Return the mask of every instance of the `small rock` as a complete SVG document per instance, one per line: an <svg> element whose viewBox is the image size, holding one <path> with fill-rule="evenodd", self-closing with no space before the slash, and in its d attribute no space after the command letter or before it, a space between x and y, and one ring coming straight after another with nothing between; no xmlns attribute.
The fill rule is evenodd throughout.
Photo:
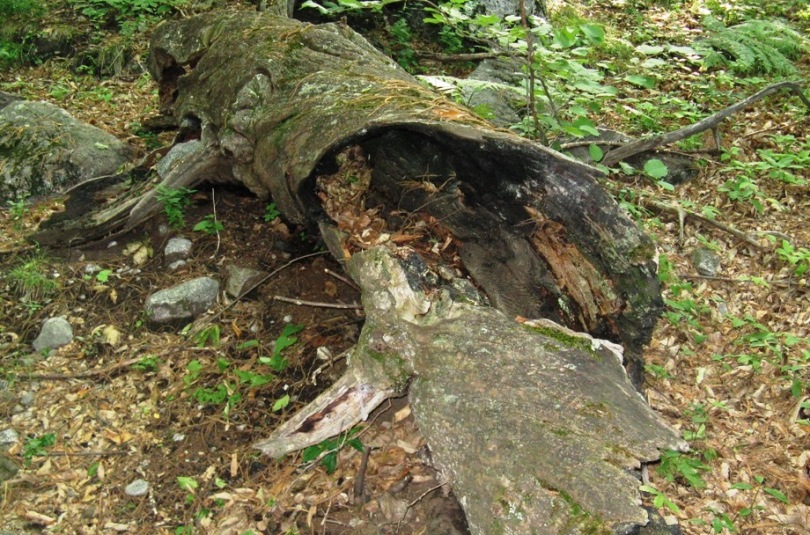
<svg viewBox="0 0 810 535"><path fill-rule="evenodd" d="M11 428L7 428L0 431L0 451L4 451L8 449L11 445L15 444L19 439L19 433L15 430Z"/></svg>
<svg viewBox="0 0 810 535"><path fill-rule="evenodd" d="M138 479L133 481L125 487L124 491L126 495L133 496L140 496L145 495L148 491L149 487L149 483L142 479Z"/></svg>
<svg viewBox="0 0 810 535"><path fill-rule="evenodd" d="M164 249L164 264L171 269L177 269L170 267L180 261L185 261L189 257L192 247L192 241L183 237L172 237L167 243Z"/></svg>
<svg viewBox="0 0 810 535"><path fill-rule="evenodd" d="M183 266L187 265L187 262L184 260L178 260L174 262L173 262L166 267L171 271L174 271L178 269Z"/></svg>
<svg viewBox="0 0 810 535"><path fill-rule="evenodd" d="M718 274L720 266L720 258L711 250L705 247L701 247L693 250L690 256L690 260L697 270L700 275L713 277Z"/></svg>
<svg viewBox="0 0 810 535"><path fill-rule="evenodd" d="M73 332L70 323L63 317L56 317L46 320L38 337L34 340L33 345L35 351L40 352L44 350L57 348L66 345L72 341L73 337Z"/></svg>
<svg viewBox="0 0 810 535"><path fill-rule="evenodd" d="M226 293L233 297L238 297L266 276L266 273L258 270L231 265L226 268L228 272L228 279L226 285Z"/></svg>
<svg viewBox="0 0 810 535"><path fill-rule="evenodd" d="M18 466L10 459L0 454L0 483L12 478L19 470Z"/></svg>
<svg viewBox="0 0 810 535"><path fill-rule="evenodd" d="M163 323L190 319L202 313L214 304L218 296L220 286L219 282L209 277L201 277L164 290L158 291L147 298L145 308L148 319L153 322Z"/></svg>
<svg viewBox="0 0 810 535"><path fill-rule="evenodd" d="M33 405L34 401L34 395L30 392L23 392L20 397L19 402L23 407L29 407Z"/></svg>
<svg viewBox="0 0 810 535"><path fill-rule="evenodd" d="M89 264L85 266L84 271L86 274L90 274L91 275L95 273L100 272L102 268L96 264Z"/></svg>

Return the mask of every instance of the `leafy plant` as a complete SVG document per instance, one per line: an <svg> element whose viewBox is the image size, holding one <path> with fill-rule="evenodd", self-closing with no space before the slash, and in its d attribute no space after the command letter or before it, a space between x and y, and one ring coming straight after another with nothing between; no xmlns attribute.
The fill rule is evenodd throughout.
<svg viewBox="0 0 810 535"><path fill-rule="evenodd" d="M171 188L161 185L156 188L156 199L163 204L164 211L172 228L181 229L185 227L185 211L191 204L191 195L197 191L185 187L175 188Z"/></svg>
<svg viewBox="0 0 810 535"><path fill-rule="evenodd" d="M260 357L259 362L267 365L277 372L283 371L290 364L281 354L283 350L295 344L299 340L294 335L302 330L304 326L290 323L286 325L279 336L274 343L273 351L271 357Z"/></svg>
<svg viewBox="0 0 810 535"><path fill-rule="evenodd" d="M193 337L193 339L197 345L197 347L215 346L219 345L221 337L221 333L219 325L210 325L197 332Z"/></svg>
<svg viewBox="0 0 810 535"><path fill-rule="evenodd" d="M46 448L52 447L56 441L55 433L48 433L38 437L31 437L26 442L23 449L23 458L24 456L26 466L30 466L32 458L38 456L46 455Z"/></svg>
<svg viewBox="0 0 810 535"><path fill-rule="evenodd" d="M653 495L653 505L657 508L665 507L674 513L679 513L680 511L679 507L673 502L662 492L653 486L648 484L640 486L640 490Z"/></svg>
<svg viewBox="0 0 810 535"><path fill-rule="evenodd" d="M22 301L36 302L53 294L58 290L59 286L57 282L45 274L45 270L47 266L47 260L40 253L36 253L26 260L22 260L8 272L6 279L14 292L21 297Z"/></svg>
<svg viewBox="0 0 810 535"><path fill-rule="evenodd" d="M764 74L780 76L793 76L798 72L791 60L797 59L808 50L808 43L805 37L785 23L777 20L750 20L727 28L722 22L708 15L703 21L703 25L712 33L709 37L696 43L696 48L704 57L704 63L708 68L719 67L728 67L739 74Z"/></svg>
<svg viewBox="0 0 810 535"><path fill-rule="evenodd" d="M364 452L364 447L361 441L355 437L360 431L360 427L355 427L334 438L328 439L316 445L306 448L302 453L302 461L305 463L310 463L320 458L320 463L326 470L328 474L332 474L335 470L337 466L338 453L345 447L349 446L360 452Z"/></svg>
<svg viewBox="0 0 810 535"><path fill-rule="evenodd" d="M225 229L224 228L223 224L217 220L215 214L209 214L193 227L193 231L200 232L210 235L218 234L220 232Z"/></svg>
<svg viewBox="0 0 810 535"><path fill-rule="evenodd" d="M265 222L271 222L278 218L281 214L277 208L275 203L270 203L266 206L265 213L263 217Z"/></svg>
<svg viewBox="0 0 810 535"><path fill-rule="evenodd" d="M152 355L147 355L131 366L134 369L143 372L152 372L157 371L160 363L160 359Z"/></svg>
<svg viewBox="0 0 810 535"><path fill-rule="evenodd" d="M149 25L172 14L179 8L185 4L186 0L67 0L80 13L88 18L98 27L117 26L124 35L130 36L137 32L145 31Z"/></svg>
<svg viewBox="0 0 810 535"><path fill-rule="evenodd" d="M670 482L674 482L676 478L682 478L691 486L698 489L705 487L706 485L699 472L707 471L711 469L697 458L672 450L665 450L661 456L661 461L659 465L656 469L656 472Z"/></svg>

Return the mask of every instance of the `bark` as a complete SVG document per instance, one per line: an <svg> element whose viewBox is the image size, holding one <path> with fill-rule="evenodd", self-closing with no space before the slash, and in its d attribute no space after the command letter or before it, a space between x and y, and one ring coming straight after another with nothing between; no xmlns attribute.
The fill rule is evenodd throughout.
<svg viewBox="0 0 810 535"><path fill-rule="evenodd" d="M153 36L148 68L160 85L161 105L172 111L181 127L177 143L156 167L92 182L71 191L63 215L33 238L43 243L65 243L134 228L159 209L151 185L191 186L202 181L239 182L261 197L271 196L288 221L316 225L339 259L347 248L345 237L329 219L316 192L315 176L335 166L336 155L347 146L360 146L374 167L367 195L392 212L423 213L451 234L469 278L442 285L434 273L441 269L391 243L346 258L350 273L362 288L367 321L351 357L348 375L256 447L275 456L316 443L357 423L384 398L411 392L415 414L439 465L455 485L476 533L573 533L643 523L646 515L638 505L638 483L622 470L656 458L658 449L684 446L671 431L662 426L631 387L616 357L604 352L604 345L557 328L533 330L514 321L514 316L541 317L624 345L635 368L662 306L652 244L597 184L594 170L506 131L499 130L419 83L343 24L315 26L263 13L212 14L163 24ZM421 268L418 275L407 271L399 261Z"/></svg>

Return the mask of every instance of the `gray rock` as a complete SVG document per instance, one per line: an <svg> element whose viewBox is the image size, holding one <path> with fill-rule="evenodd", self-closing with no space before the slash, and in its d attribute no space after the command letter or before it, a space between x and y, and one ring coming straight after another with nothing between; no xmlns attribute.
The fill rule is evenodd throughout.
<svg viewBox="0 0 810 535"><path fill-rule="evenodd" d="M148 491L149 487L149 483L142 479L138 479L133 481L125 487L124 492L129 496L140 496L145 495Z"/></svg>
<svg viewBox="0 0 810 535"><path fill-rule="evenodd" d="M478 0L472 3L473 7L481 6L485 13L491 15L496 15L502 18L509 16L520 16L520 0ZM525 3L526 10L528 15L536 14L540 14L541 9L538 9L540 2L528 0Z"/></svg>
<svg viewBox="0 0 810 535"><path fill-rule="evenodd" d="M0 110L13 102L21 100L19 96L1 91L0 92Z"/></svg>
<svg viewBox="0 0 810 535"><path fill-rule="evenodd" d="M19 440L19 433L15 430L11 428L7 428L0 431L0 451L6 451L14 444Z"/></svg>
<svg viewBox="0 0 810 535"><path fill-rule="evenodd" d="M173 287L159 291L149 296L146 301L145 308L148 319L153 322L164 323L193 318L206 310L216 302L220 286L219 282L209 277L200 277Z"/></svg>
<svg viewBox="0 0 810 535"><path fill-rule="evenodd" d="M23 392L20 396L19 403L24 407L29 407L33 405L34 401L34 395L30 392Z"/></svg>
<svg viewBox="0 0 810 535"><path fill-rule="evenodd" d="M38 337L34 340L33 345L35 351L40 352L44 350L53 349L66 345L73 340L73 332L70 323L63 317L55 317L46 320Z"/></svg>
<svg viewBox="0 0 810 535"><path fill-rule="evenodd" d="M19 469L17 465L10 459L0 454L0 483L10 479L17 473Z"/></svg>
<svg viewBox="0 0 810 535"><path fill-rule="evenodd" d="M690 260L700 275L707 276L716 276L719 271L720 265L720 258L710 249L703 247L695 248L690 255Z"/></svg>
<svg viewBox="0 0 810 535"><path fill-rule="evenodd" d="M181 265L185 265L185 260L189 257L192 247L192 241L183 237L172 237L167 243L164 249L164 264L171 269L175 269Z"/></svg>
<svg viewBox="0 0 810 535"><path fill-rule="evenodd" d="M227 267L228 275L228 279L226 285L226 293L233 297L238 297L268 274L258 270L231 265Z"/></svg>
<svg viewBox="0 0 810 535"><path fill-rule="evenodd" d="M0 151L5 159L0 169L0 202L4 203L15 198L49 194L90 178L112 174L130 159L135 152L130 146L98 128L78 121L61 108L45 102L14 101L0 109Z"/></svg>

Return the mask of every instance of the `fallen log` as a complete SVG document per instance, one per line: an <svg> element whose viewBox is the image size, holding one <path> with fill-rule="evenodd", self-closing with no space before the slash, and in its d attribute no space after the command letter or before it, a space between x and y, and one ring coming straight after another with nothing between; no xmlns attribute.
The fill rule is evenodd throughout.
<svg viewBox="0 0 810 535"><path fill-rule="evenodd" d="M615 344L621 344L636 378L642 366L641 353L662 307L652 243L597 184L593 169L491 125L420 84L343 24L312 25L265 13L213 13L165 24L154 31L149 58L149 70L159 83L162 107L173 112L181 128L175 145L156 166L84 183L69 192L65 210L32 237L44 244L75 243L134 228L159 211L154 186L191 187L203 181L240 183L261 197L271 197L287 220L315 227L361 288L367 319L344 378L256 447L275 457L315 443L357 424L386 397L408 393L437 465L458 492L474 533L580 533L644 524L648 515L640 506L638 482L625 471L656 459L660 449L682 449L686 445L654 416L625 375ZM348 165L366 177L349 203L330 179ZM515 317L543 318L552 323L516 322Z"/></svg>

